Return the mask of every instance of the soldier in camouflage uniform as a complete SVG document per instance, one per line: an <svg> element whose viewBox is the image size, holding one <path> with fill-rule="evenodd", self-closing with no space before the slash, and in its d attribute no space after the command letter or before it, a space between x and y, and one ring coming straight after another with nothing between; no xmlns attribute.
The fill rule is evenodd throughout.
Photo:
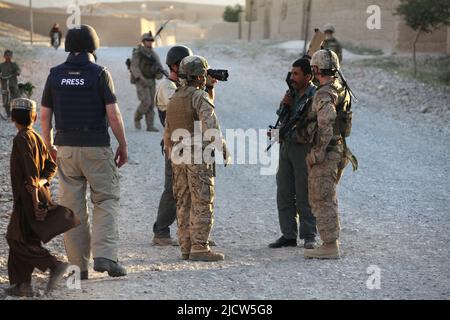
<svg viewBox="0 0 450 320"><path fill-rule="evenodd" d="M160 61L159 57L153 49L153 45L154 39L150 31L142 36L142 43L136 48L133 51L130 68L131 74L131 82L136 85L137 94L140 101L140 104L137 109L134 116L135 128L139 130L141 129L141 119L145 116L147 128L147 131L154 132L158 132L158 129L154 125L154 118L155 114L154 109L154 100L156 88L156 79L161 79L165 73Z"/></svg>
<svg viewBox="0 0 450 320"><path fill-rule="evenodd" d="M307 128L312 138L312 148L307 157L309 183L309 200L313 213L317 220L317 227L323 243L320 247L313 249L305 249L304 254L305 258L338 259L340 255L338 240L340 229L336 188L344 169L349 162L348 157L350 153L344 140L346 135L342 131L342 122L340 110L345 110L350 103L350 96L347 90L340 82L336 74L339 67L338 56L332 50L319 50L313 56L311 62L314 74L320 84L314 96L312 105L307 116L308 120Z"/></svg>
<svg viewBox="0 0 450 320"><path fill-rule="evenodd" d="M17 63L13 62L12 63L13 53L11 50L6 50L4 53L5 62L0 64L1 89L2 91L3 106L5 109L8 118L10 115L10 103L14 98L19 98L20 94L17 77L19 76L21 71ZM7 93L9 89L9 98Z"/></svg>
<svg viewBox="0 0 450 320"><path fill-rule="evenodd" d="M214 180L214 164L204 158L203 153L206 147L214 141L204 138L200 144L195 143L194 132L195 125L201 124L201 135L207 130L214 129L219 134L218 143L220 147L215 149L222 153L225 160L229 159L225 144L220 133L220 126L215 113L212 96L204 90L205 85L210 91L215 82L210 82L207 86L207 74L208 64L205 58L193 55L183 59L179 68L179 75L182 80L182 84L173 95L167 106L166 115L166 122L164 134L164 146L167 154L171 157L173 168L173 188L177 206L178 237L183 260L206 261L218 261L224 259L224 254L211 251L209 243L209 238L213 222ZM189 143L179 139L175 132L184 129L194 142ZM183 154L194 151L191 155L186 158L180 159ZM201 162L195 161L197 156L201 155Z"/></svg>
<svg viewBox="0 0 450 320"><path fill-rule="evenodd" d="M176 220L176 202L173 195L173 177L172 164L167 154L165 154L165 177L164 190L161 196L156 220L153 226L154 235L153 244L161 246L172 245L178 245L177 241L172 239L170 235L170 225ZM179 66L183 58L193 54L191 49L185 46L174 46L168 51L165 64L169 67L170 73L169 77L161 81L156 91L155 104L158 109L159 117L162 125L165 126L166 112L167 105L178 87L180 86L180 81L178 76Z"/></svg>
<svg viewBox="0 0 450 320"><path fill-rule="evenodd" d="M334 37L335 29L335 27L331 24L325 24L324 29L325 39L322 46L325 49L329 49L336 53L339 59L340 64L342 61L342 47L338 40Z"/></svg>

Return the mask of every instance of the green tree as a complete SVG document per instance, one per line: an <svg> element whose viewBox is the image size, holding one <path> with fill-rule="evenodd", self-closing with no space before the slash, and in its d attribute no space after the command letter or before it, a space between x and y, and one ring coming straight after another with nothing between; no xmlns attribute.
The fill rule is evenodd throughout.
<svg viewBox="0 0 450 320"><path fill-rule="evenodd" d="M234 6L226 6L223 16L224 21L229 22L238 22L239 20L240 13L243 11L243 7L241 5L237 4Z"/></svg>
<svg viewBox="0 0 450 320"><path fill-rule="evenodd" d="M413 42L413 53L414 75L415 77L417 72L416 55L416 45L421 34L424 33L429 33L440 27L445 25L450 26L450 0L400 0L400 3L393 14L403 16L407 25L413 29L416 33Z"/></svg>

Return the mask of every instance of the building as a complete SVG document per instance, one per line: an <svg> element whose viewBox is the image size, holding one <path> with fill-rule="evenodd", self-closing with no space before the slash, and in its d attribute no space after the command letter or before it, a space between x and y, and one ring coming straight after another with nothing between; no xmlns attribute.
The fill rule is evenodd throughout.
<svg viewBox="0 0 450 320"><path fill-rule="evenodd" d="M252 20L252 39L258 40L265 39L282 40L305 39L306 35L310 40L315 27L321 29L327 23L332 23L336 28L336 37L342 42L374 49L381 49L387 53L409 51L414 37L414 31L405 24L402 17L393 14L400 1L396 0L246 0L246 20ZM417 50L423 52L450 53L450 28L443 27L430 34L422 34L417 45ZM378 6L381 10L381 29L370 30L367 26L367 21L374 12L368 12L368 7L374 5Z"/></svg>

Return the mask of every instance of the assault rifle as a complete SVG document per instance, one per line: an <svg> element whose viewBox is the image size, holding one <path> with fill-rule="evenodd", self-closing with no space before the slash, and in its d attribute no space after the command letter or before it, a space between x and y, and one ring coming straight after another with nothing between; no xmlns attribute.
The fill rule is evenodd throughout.
<svg viewBox="0 0 450 320"><path fill-rule="evenodd" d="M162 24L156 33L154 37L156 40L156 37L160 36L161 33L166 26L172 19L167 20L164 24Z"/></svg>
<svg viewBox="0 0 450 320"><path fill-rule="evenodd" d="M279 129L280 124L281 120L287 116L289 112L289 108L287 105L283 104L281 107L280 111L278 113L278 117L276 122L275 125L269 125L268 135L270 139L272 138L271 134L272 130L277 129ZM287 92L288 95L293 96L294 88L292 87L291 80L291 72L288 72L285 82L286 81L287 84L289 89ZM266 150L266 152L270 149L275 142L274 140L269 146Z"/></svg>
<svg viewBox="0 0 450 320"><path fill-rule="evenodd" d="M290 135L299 127L303 127L306 123L306 113L313 100L313 97L309 97L300 107L294 116L279 129L279 137L282 138L288 137ZM267 153L271 148L277 141L277 139L274 139L267 148L266 151Z"/></svg>
<svg viewBox="0 0 450 320"><path fill-rule="evenodd" d="M357 101L357 99L353 92L349 86L343 74L340 69L337 69L338 74L341 80L343 85L348 91L351 96Z"/></svg>

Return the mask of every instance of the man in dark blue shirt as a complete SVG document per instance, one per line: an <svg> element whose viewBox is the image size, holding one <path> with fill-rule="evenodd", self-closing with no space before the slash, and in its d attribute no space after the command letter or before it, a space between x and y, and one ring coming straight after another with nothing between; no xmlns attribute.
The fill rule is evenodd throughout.
<svg viewBox="0 0 450 320"><path fill-rule="evenodd" d="M118 262L118 227L117 223L119 210L119 177L117 169L127 162L128 154L123 121L118 105L111 76L105 68L95 63L95 51L99 46L99 39L94 29L86 24L77 29L70 29L66 36L65 48L70 54L66 62L51 69L45 87L42 99L41 116L41 123L44 139L53 156L57 161L59 177L59 203L73 210L79 217L82 222L80 226L64 234L65 247L70 263L79 267L82 279L88 279L88 269L91 252L91 244L95 271L103 272L107 271L110 276L116 277L126 275L126 271ZM93 205L92 230L91 234L88 216L86 191L88 183L91 191L91 198ZM110 146L109 125L119 144L115 156ZM52 118L54 114L56 133L53 141Z"/></svg>
<svg viewBox="0 0 450 320"><path fill-rule="evenodd" d="M290 130L280 141L280 153L279 166L277 174L277 203L280 227L282 235L279 239L269 245L270 248L278 248L290 246L297 246L297 238L304 239L304 248L314 248L315 244L316 230L316 222L315 218L312 214L308 199L308 178L306 162L306 156L309 151L310 146L306 133L302 134L300 130ZM280 114L284 108L286 116L282 117L281 122L281 129L285 125L306 107L307 100L313 97L316 88L312 82L312 73L310 64L308 59L300 59L293 63L290 80L293 90L285 95L280 108L277 113Z"/></svg>

